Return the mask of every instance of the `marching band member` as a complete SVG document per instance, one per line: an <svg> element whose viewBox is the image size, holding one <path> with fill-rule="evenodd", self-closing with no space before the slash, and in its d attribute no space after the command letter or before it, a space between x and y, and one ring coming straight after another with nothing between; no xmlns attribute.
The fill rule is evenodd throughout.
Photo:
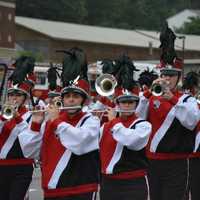
<svg viewBox="0 0 200 200"><path fill-rule="evenodd" d="M200 163L200 118L198 124L196 128L196 132L195 147L193 152L191 156L190 157L190 186L191 200L198 200L200 195L199 187L200 175L199 171ZM199 119L200 117L200 103L199 105Z"/></svg>
<svg viewBox="0 0 200 200"><path fill-rule="evenodd" d="M4 200L20 200L24 199L26 193L32 179L33 167L33 160L25 158L22 151L18 138L19 133L23 131L24 128L28 126L31 116L25 106L25 102L29 97L29 92L32 86L32 82L28 81L28 80L10 87L7 92L8 92L8 105L2 106L2 113L0 116L0 178L0 198Z"/></svg>
<svg viewBox="0 0 200 200"><path fill-rule="evenodd" d="M113 113L113 109L110 108L108 111L108 116L109 122L105 123L101 128L100 151L101 168L102 178L100 188L100 200L122 199L131 200L133 199L138 200L142 200L147 199L147 186L145 178L147 165L147 160L145 156L145 151L144 149L148 141L151 130L151 124L148 122L137 117L134 112L140 97L127 90L117 88L117 94L116 103L119 110L119 117L116 118L116 113Z"/></svg>
<svg viewBox="0 0 200 200"><path fill-rule="evenodd" d="M189 182L187 198L189 199L189 192L190 194L191 200L195 200L199 199L200 193L199 188L200 172L199 174L200 162L200 122L199 121L195 130L196 135L195 140L194 149L190 156L189 163L189 173L190 171L189 178ZM191 71L192 72L188 72L184 78L183 83L183 91L188 94L190 94L195 97L197 98L197 102L199 105L199 110L200 108L200 104L198 95L199 87L199 74L195 72ZM199 113L199 120L200 120L200 112Z"/></svg>
<svg viewBox="0 0 200 200"><path fill-rule="evenodd" d="M168 65L161 69L161 78L156 79L153 84L160 84L162 89L162 94L157 95L156 93L150 90L146 90L140 100L138 108L138 113L145 113L146 117L152 125L152 132L147 148L147 156L149 159L149 165L148 176L150 187L151 200L163 200L171 199L182 200L187 186L188 176L188 158L192 150L194 142L194 129L199 120L199 113L197 103L194 97L188 94L185 94L177 90L176 88L181 76L181 70L178 65L172 66Z"/></svg>
<svg viewBox="0 0 200 200"><path fill-rule="evenodd" d="M44 118L44 113L33 113L33 120L30 129L26 129L19 137L20 143L23 149L24 154L28 157L36 157L41 155L42 171L42 187L44 191L44 200L56 200L60 199L65 200L86 200L93 199L98 187L99 172L98 147L98 136L100 125L99 119L89 113L83 113L81 109L88 97L89 86L86 80L81 79L62 89L61 94L63 105L65 108L59 115L59 111L54 105L49 105L47 110L49 117L48 121L42 122Z"/></svg>

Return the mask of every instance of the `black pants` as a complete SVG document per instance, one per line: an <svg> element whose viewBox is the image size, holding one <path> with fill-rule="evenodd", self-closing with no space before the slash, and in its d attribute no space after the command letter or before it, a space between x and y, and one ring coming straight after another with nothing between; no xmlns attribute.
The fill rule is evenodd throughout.
<svg viewBox="0 0 200 200"><path fill-rule="evenodd" d="M45 200L96 200L96 192L91 192L93 193L88 193L80 195L73 196L69 197L61 197L49 198L45 198Z"/></svg>
<svg viewBox="0 0 200 200"><path fill-rule="evenodd" d="M122 180L111 179L102 177L102 179L100 189L100 200L146 200L148 195L148 191L146 182L145 177L138 178L134 179Z"/></svg>
<svg viewBox="0 0 200 200"><path fill-rule="evenodd" d="M191 196L191 200L199 200L200 198L200 185L199 187L200 183L200 158L191 158L190 161L190 175L189 188Z"/></svg>
<svg viewBox="0 0 200 200"><path fill-rule="evenodd" d="M149 164L148 175L149 184L150 190L150 194L151 200L183 200L188 182L188 163L186 159L182 159L178 160L150 160Z"/></svg>
<svg viewBox="0 0 200 200"><path fill-rule="evenodd" d="M0 166L0 199L5 200L23 200L31 182L32 178L33 170L33 166L31 165L17 165L13 166Z"/></svg>

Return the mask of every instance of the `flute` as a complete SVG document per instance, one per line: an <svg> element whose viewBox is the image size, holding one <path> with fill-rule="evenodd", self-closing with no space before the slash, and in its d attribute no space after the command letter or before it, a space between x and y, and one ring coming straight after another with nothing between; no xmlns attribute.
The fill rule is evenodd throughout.
<svg viewBox="0 0 200 200"><path fill-rule="evenodd" d="M83 108L80 106L67 106L65 107L60 107L57 109L62 110L77 110ZM47 109L40 109L38 110L32 110L29 112L34 113L43 112L47 112Z"/></svg>

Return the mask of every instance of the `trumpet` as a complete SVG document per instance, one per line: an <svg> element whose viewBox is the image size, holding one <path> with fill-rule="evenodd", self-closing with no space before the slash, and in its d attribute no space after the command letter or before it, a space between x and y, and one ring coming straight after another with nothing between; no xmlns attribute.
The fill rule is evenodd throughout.
<svg viewBox="0 0 200 200"><path fill-rule="evenodd" d="M3 117L4 118L7 120L9 120L13 118L18 109L18 106L14 106L9 104L6 104L2 107L1 114Z"/></svg>
<svg viewBox="0 0 200 200"><path fill-rule="evenodd" d="M164 92L167 88L169 84L168 82L164 83L166 82L161 82L159 83L154 83L151 87L151 91L154 96L161 96L165 93Z"/></svg>
<svg viewBox="0 0 200 200"><path fill-rule="evenodd" d="M97 93L101 95L102 96L110 96L114 94L115 87L117 86L117 82L114 76L110 74L103 74L97 78L95 82L95 86Z"/></svg>
<svg viewBox="0 0 200 200"><path fill-rule="evenodd" d="M62 107L62 101L60 100L56 100L55 102L54 100L54 105L59 108Z"/></svg>
<svg viewBox="0 0 200 200"><path fill-rule="evenodd" d="M153 95L156 96L162 96L164 92L164 89L162 85L158 83L156 83L152 85L151 90Z"/></svg>
<svg viewBox="0 0 200 200"><path fill-rule="evenodd" d="M78 110L83 108L80 106L70 106L62 107L62 106L57 108L60 110ZM47 109L37 109L39 110L35 109L37 110L32 110L29 112L33 113L46 112L47 112Z"/></svg>

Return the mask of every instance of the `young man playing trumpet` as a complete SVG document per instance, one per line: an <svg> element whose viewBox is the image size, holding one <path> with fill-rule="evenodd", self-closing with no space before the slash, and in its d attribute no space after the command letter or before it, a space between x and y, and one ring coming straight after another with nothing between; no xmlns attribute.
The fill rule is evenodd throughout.
<svg viewBox="0 0 200 200"><path fill-rule="evenodd" d="M177 89L177 85L181 77L181 69L175 65L166 65L161 70L161 77L154 81L154 83L160 83L165 85L161 95L155 95L151 90L145 90L143 96L141 96L138 108L138 113L144 113L143 117L147 118L152 125L152 131L149 142L147 146L147 156L149 159L149 165L148 176L150 188L151 200L166 200L171 199L182 200L186 191L188 180L188 158L193 149L195 138L194 129L199 120L197 103L194 97L189 94L185 94Z"/></svg>
<svg viewBox="0 0 200 200"><path fill-rule="evenodd" d="M25 102L29 96L29 91L32 87L31 82L25 81L21 83L14 86L9 87L8 92L8 101L2 108L0 118L0 180L0 199L5 200L20 200L24 199L26 193L32 179L33 167L33 160L25 158L22 151L18 138L19 133L23 131L23 129L27 127L30 120L31 116L25 106Z"/></svg>
<svg viewBox="0 0 200 200"><path fill-rule="evenodd" d="M19 137L24 153L27 157L36 157L41 155L42 171L42 185L44 192L44 199L49 200L93 200L97 190L99 174L98 176L99 169L98 152L98 136L100 125L99 119L90 114L84 113L80 110L88 97L89 84L84 80L77 80L77 82L64 88L61 92L62 101L64 106L61 112L59 110L55 105L50 104L47 109L49 119L45 122L43 122L44 116L44 112L37 112L33 113L33 121L31 127L21 133Z"/></svg>
<svg viewBox="0 0 200 200"><path fill-rule="evenodd" d="M109 122L105 123L101 129L100 149L101 171L102 175L100 191L100 199L103 200L112 200L110 199L120 200L124 199L129 200L135 199L136 200L143 200L147 199L147 186L145 178L147 165L147 162L144 149L148 141L151 130L151 124L148 122L139 118L135 114L135 110L139 100L139 97L128 90L120 89L117 95L116 102L117 108L113 110L112 108L108 109L108 116ZM119 117L116 117L116 112L119 112Z"/></svg>

